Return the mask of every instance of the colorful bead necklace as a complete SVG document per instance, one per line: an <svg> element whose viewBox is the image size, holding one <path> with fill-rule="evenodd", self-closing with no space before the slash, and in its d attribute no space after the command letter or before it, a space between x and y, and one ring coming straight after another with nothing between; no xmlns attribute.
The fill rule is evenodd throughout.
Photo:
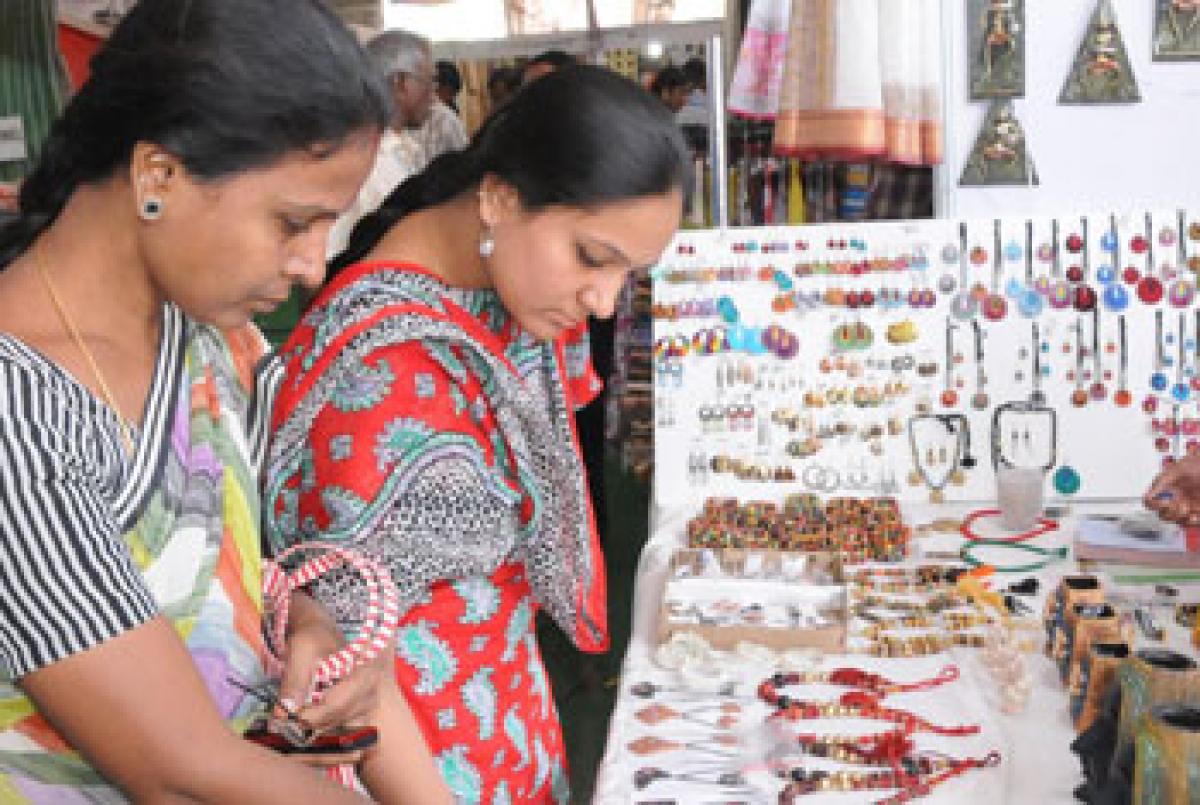
<svg viewBox="0 0 1200 805"><path fill-rule="evenodd" d="M1000 761L999 753L993 751L983 758L954 759L944 755L928 754L915 758L909 766L914 771L904 770L877 771L861 773L842 771L812 770L793 768L780 775L789 781L778 797L780 805L792 805L798 797L813 793L895 789L900 789L895 795L877 801L875 805L899 805L928 794L936 786L970 770L997 766Z"/></svg>
<svg viewBox="0 0 1200 805"><path fill-rule="evenodd" d="M948 736L963 736L976 734L981 730L978 725L943 726L935 724L922 717L904 710L884 706L874 694L862 690L854 690L844 694L835 701L814 701L791 698L781 694L777 695L773 704L778 709L767 718L791 721L845 718L857 718L881 720L896 724L908 735L919 732Z"/></svg>

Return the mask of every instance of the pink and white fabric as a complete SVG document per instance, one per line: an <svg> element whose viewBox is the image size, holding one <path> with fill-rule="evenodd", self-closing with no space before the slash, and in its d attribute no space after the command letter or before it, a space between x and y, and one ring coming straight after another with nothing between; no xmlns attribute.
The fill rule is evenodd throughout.
<svg viewBox="0 0 1200 805"><path fill-rule="evenodd" d="M746 31L741 46L729 94L728 108L731 113L753 119L773 119L779 110L779 92L782 80L792 0L753 0L747 19Z"/></svg>
<svg viewBox="0 0 1200 805"><path fill-rule="evenodd" d="M776 119L775 152L805 159L854 162L877 160L910 165L933 165L942 161L940 62L940 12L937 0L791 0L788 37Z"/></svg>

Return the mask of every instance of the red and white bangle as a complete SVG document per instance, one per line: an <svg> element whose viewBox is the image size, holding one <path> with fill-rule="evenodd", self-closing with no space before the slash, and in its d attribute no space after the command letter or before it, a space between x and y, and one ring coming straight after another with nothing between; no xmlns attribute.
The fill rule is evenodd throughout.
<svg viewBox="0 0 1200 805"><path fill-rule="evenodd" d="M321 690L352 672L354 668L377 658L394 634L399 621L398 593L387 569L374 560L332 544L311 542L292 547L270 562L264 563L264 602L271 617L272 644L278 649L285 645L292 594L338 567L347 567L358 573L365 585L367 597L364 619L355 636L341 649L323 660L315 672L310 700L318 702ZM291 572L284 571L281 566L288 558L320 551ZM274 666L271 670L276 674L282 671L281 658L273 656Z"/></svg>

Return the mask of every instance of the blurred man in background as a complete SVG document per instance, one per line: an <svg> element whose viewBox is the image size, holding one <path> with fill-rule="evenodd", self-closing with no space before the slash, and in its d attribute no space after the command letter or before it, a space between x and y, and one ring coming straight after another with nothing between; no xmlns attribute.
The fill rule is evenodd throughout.
<svg viewBox="0 0 1200 805"><path fill-rule="evenodd" d="M489 108L491 112L505 105L512 94L518 90L522 83L522 72L514 67L496 67L489 73L488 84Z"/></svg>
<svg viewBox="0 0 1200 805"><path fill-rule="evenodd" d="M680 68L670 65L659 70L651 85L651 92L657 97L675 114L679 113L686 104L690 90L690 88L684 73Z"/></svg>
<svg viewBox="0 0 1200 805"><path fill-rule="evenodd" d="M327 252L330 258L344 249L355 224L363 217L377 209L386 197L407 178L421 171L433 158L447 150L466 147L467 141L465 129L455 113L435 98L435 71L431 46L428 39L407 31L391 30L374 37L367 45L367 51L387 80L392 92L394 112L391 124L383 134L374 167L364 183L354 204L342 215L331 229Z"/></svg>
<svg viewBox="0 0 1200 805"><path fill-rule="evenodd" d="M561 50L548 50L533 57L525 65L523 71L523 83L527 84L545 75L560 69L576 65L578 61L575 57Z"/></svg>
<svg viewBox="0 0 1200 805"><path fill-rule="evenodd" d="M677 122L682 126L708 126L709 106L707 88L707 66L703 59L694 57L690 59L683 65L682 70L688 89L688 93L685 105L677 113Z"/></svg>
<svg viewBox="0 0 1200 805"><path fill-rule="evenodd" d="M462 80L460 72L453 62L446 60L438 60L435 65L435 93L439 101L455 112L459 112L457 97L462 89Z"/></svg>

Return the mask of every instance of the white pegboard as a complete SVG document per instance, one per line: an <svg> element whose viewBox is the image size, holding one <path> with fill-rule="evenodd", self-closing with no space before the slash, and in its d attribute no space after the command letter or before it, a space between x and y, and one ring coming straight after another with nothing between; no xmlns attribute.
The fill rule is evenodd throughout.
<svg viewBox="0 0 1200 805"><path fill-rule="evenodd" d="M1058 463L1073 466L1082 476L1081 500L1138 497L1160 466L1149 415L1141 410L1154 368L1154 311L1163 310L1166 333L1175 334L1180 313L1186 313L1186 340L1195 339L1195 303L1181 310L1165 299L1157 307L1140 303L1132 286L1127 320L1129 408L1118 408L1113 401L1118 379L1117 336L1119 315L1103 308L1099 317L1101 373L1111 371L1104 401L1073 406L1067 372L1076 368L1075 324L1082 317L1086 348L1091 349L1092 315L1047 307L1035 320L1020 314L1013 298L1007 299L1008 315L995 322L976 315L984 336L988 407L978 411L969 404L977 388L972 323L951 316L952 294L939 293L934 308L882 310L879 305L855 311L821 306L808 312L773 313L771 302L780 289L756 275L766 265L782 270L804 291L896 288L901 291L936 287L943 274L959 275L959 263L943 263L942 248L959 244L960 221L937 221L752 229L680 233L656 272L655 304L729 296L745 326L781 325L801 339L798 357L688 354L673 372L655 358L655 495L659 505L690 503L714 494L769 498L804 490L803 471L810 466L834 469L843 480L868 482L869 489L840 487L831 494L871 494L880 482L895 477L902 500L928 501L929 491L906 482L913 465L907 434L882 439L882 455L873 455L858 435L823 440L821 452L804 460L787 455L787 441L797 438L771 419L776 410L789 407L818 426L852 425L860 431L893 418L906 425L920 401L928 401L934 413L962 413L968 418L975 468L965 473L965 483L944 489L949 501L989 501L995 497L989 438L994 405L1030 398L1032 357L1032 323L1036 320L1048 349L1040 357L1048 371L1041 385L1058 418ZM928 267L857 276L795 276L793 269L799 260L892 258L924 252ZM912 391L877 409L849 405L805 408L804 393L861 385L880 388L889 381L907 383ZM864 366L862 377L820 372L821 360L830 356L831 334L840 323L865 322L875 334L872 348L842 354ZM796 483L742 481L729 474L699 473L695 465L720 454L794 469ZM967 263L968 282L992 285L994 220L965 220L969 250L979 247L988 253L982 265ZM1145 234L1145 210L1116 216L1122 268L1132 266L1145 273L1150 253L1136 254L1129 247L1132 237ZM703 429L700 408L753 405L755 415L745 430ZM954 368L962 383L955 408L942 404L946 319L954 323L955 350L964 360ZM1178 249L1157 243L1162 228L1176 229L1178 210L1151 210L1151 238L1159 273L1178 264ZM1096 271L1113 257L1100 246L1111 217L1105 213L1087 215L1091 284L1096 288ZM749 267L750 280L671 283L671 270ZM721 325L719 317L655 320L655 340ZM1044 454L1043 429L1033 425L1027 449L1023 425L1005 432L1005 442L1017 431L1017 463ZM1062 272L1080 259L1065 248L1069 236L1082 233L1081 214L1058 217ZM937 375L923 379L914 370L868 369L866 363L908 357L916 364L936 362ZM1026 218L1001 220L1001 251L1018 244L1024 252ZM916 342L894 346L885 339L886 327L907 319L917 326ZM1009 279L1025 279L1025 261L1004 260L998 286L1002 295ZM1034 250L1050 241L1052 218L1032 219ZM731 372L751 372L751 384L723 382ZM1034 278L1049 274L1052 266L1034 257ZM1195 398L1181 407L1180 417L1197 417ZM920 446L940 444L926 424ZM1170 417L1171 400L1164 396L1157 417ZM830 242L861 243L862 248L827 248ZM1200 249L1183 233L1188 256ZM1188 349L1187 367L1195 365L1195 348ZM779 250L763 254L762 244L775 244ZM755 253L741 250L746 243L758 244ZM1186 436L1173 447L1183 450Z"/></svg>

